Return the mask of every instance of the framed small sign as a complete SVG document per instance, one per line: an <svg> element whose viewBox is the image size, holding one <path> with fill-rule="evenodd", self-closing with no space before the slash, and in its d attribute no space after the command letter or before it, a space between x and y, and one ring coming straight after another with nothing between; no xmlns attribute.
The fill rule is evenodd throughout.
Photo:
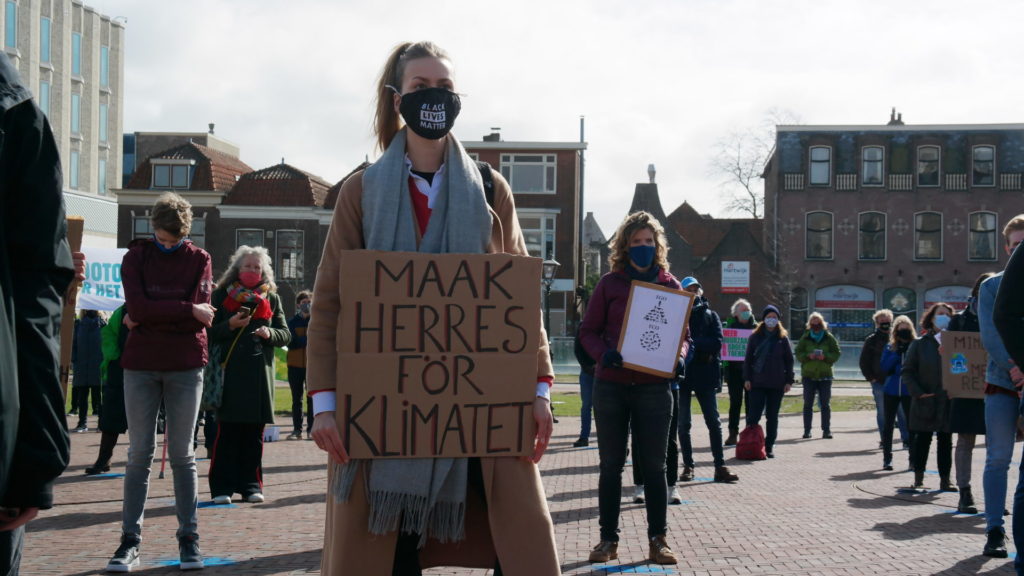
<svg viewBox="0 0 1024 576"><path fill-rule="evenodd" d="M642 372L667 378L673 378L688 321L694 297L691 293L644 282L632 281L624 322L618 345L625 367Z"/></svg>

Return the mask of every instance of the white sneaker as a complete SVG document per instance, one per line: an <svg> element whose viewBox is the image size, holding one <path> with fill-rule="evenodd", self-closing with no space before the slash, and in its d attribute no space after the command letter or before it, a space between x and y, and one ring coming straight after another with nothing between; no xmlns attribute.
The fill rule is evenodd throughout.
<svg viewBox="0 0 1024 576"><path fill-rule="evenodd" d="M220 495L213 498L214 503L218 505L230 505L232 502L230 495Z"/></svg>
<svg viewBox="0 0 1024 576"><path fill-rule="evenodd" d="M251 503L263 503L265 500L264 495L258 492L249 495L246 499L246 502Z"/></svg>
<svg viewBox="0 0 1024 576"><path fill-rule="evenodd" d="M682 500L680 495L676 486L673 485L668 488L668 500L670 504L677 505L681 504Z"/></svg>
<svg viewBox="0 0 1024 576"><path fill-rule="evenodd" d="M637 485L634 490L633 503L644 503L645 499L644 486L642 485Z"/></svg>

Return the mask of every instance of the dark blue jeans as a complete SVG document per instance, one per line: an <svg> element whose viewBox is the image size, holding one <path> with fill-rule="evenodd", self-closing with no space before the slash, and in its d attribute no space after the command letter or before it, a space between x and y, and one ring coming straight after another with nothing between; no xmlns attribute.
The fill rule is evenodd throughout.
<svg viewBox="0 0 1024 576"><path fill-rule="evenodd" d="M723 443L722 432L715 391L715 387L705 385L695 386L684 384L680 388L678 429L679 441L681 446L684 466L694 467L692 444L690 431L692 426L691 403L691 393L696 397L702 412L704 421L708 429L712 455L715 467L724 466Z"/></svg>
<svg viewBox="0 0 1024 576"><path fill-rule="evenodd" d="M20 571L20 564L24 545L25 527L23 526L10 531L0 531L0 574L7 576L18 576Z"/></svg>
<svg viewBox="0 0 1024 576"><path fill-rule="evenodd" d="M830 432L830 422L831 412L830 405L832 382L832 378L818 379L803 378L803 414L804 432L809 433L812 427L813 415L813 403L817 394L821 416L821 430L826 433Z"/></svg>
<svg viewBox="0 0 1024 576"><path fill-rule="evenodd" d="M635 385L595 379L594 396L594 409L598 435L600 465L599 486L599 519L601 540L618 541L618 534L623 470L625 464L631 419L636 440L645 448L638 454L634 454L633 467L641 467L645 481L646 507L649 537L666 535L667 494L666 473L666 455L672 408L672 398L668 381L660 383Z"/></svg>
<svg viewBox="0 0 1024 576"><path fill-rule="evenodd" d="M581 371L579 377L581 401L581 417L580 438L588 439L591 433L591 421L593 405L593 398L594 378L594 374Z"/></svg>
<svg viewBox="0 0 1024 576"><path fill-rule="evenodd" d="M779 413L784 395L783 389L753 387L749 392L748 399L747 426L759 424L763 413L766 417L766 436L765 443L766 451L771 452L778 435L778 423Z"/></svg>
<svg viewBox="0 0 1024 576"><path fill-rule="evenodd" d="M287 371L292 399L292 409L293 432L299 433L302 431L303 413L303 405L302 401L306 380L306 368L288 366ZM311 433L313 416L312 403L312 399L307 394L307 420L306 431Z"/></svg>

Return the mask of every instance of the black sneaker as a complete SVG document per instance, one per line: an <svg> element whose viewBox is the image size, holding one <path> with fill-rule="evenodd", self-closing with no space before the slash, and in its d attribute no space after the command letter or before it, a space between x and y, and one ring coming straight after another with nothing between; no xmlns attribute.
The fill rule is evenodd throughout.
<svg viewBox="0 0 1024 576"><path fill-rule="evenodd" d="M196 570L205 568L202 554L198 544L198 534L193 534L179 538L180 570Z"/></svg>
<svg viewBox="0 0 1024 576"><path fill-rule="evenodd" d="M1006 558L1008 555L1005 543L1005 533L1003 527L997 527L987 531L987 540L983 550L983 555L990 557L1002 558Z"/></svg>
<svg viewBox="0 0 1024 576"><path fill-rule="evenodd" d="M140 565L140 541L138 537L128 534L123 534L120 545L106 567L106 572L129 572Z"/></svg>
<svg viewBox="0 0 1024 576"><path fill-rule="evenodd" d="M582 447L589 447L589 438L580 437L574 442L573 442L572 446L577 448Z"/></svg>

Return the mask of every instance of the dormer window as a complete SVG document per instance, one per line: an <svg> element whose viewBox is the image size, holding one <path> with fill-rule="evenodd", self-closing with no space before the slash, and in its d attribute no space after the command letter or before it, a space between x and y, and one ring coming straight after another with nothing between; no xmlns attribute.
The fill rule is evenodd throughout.
<svg viewBox="0 0 1024 576"><path fill-rule="evenodd" d="M157 159L152 160L152 189L162 188L185 189L190 187L191 178L193 173L194 160Z"/></svg>

